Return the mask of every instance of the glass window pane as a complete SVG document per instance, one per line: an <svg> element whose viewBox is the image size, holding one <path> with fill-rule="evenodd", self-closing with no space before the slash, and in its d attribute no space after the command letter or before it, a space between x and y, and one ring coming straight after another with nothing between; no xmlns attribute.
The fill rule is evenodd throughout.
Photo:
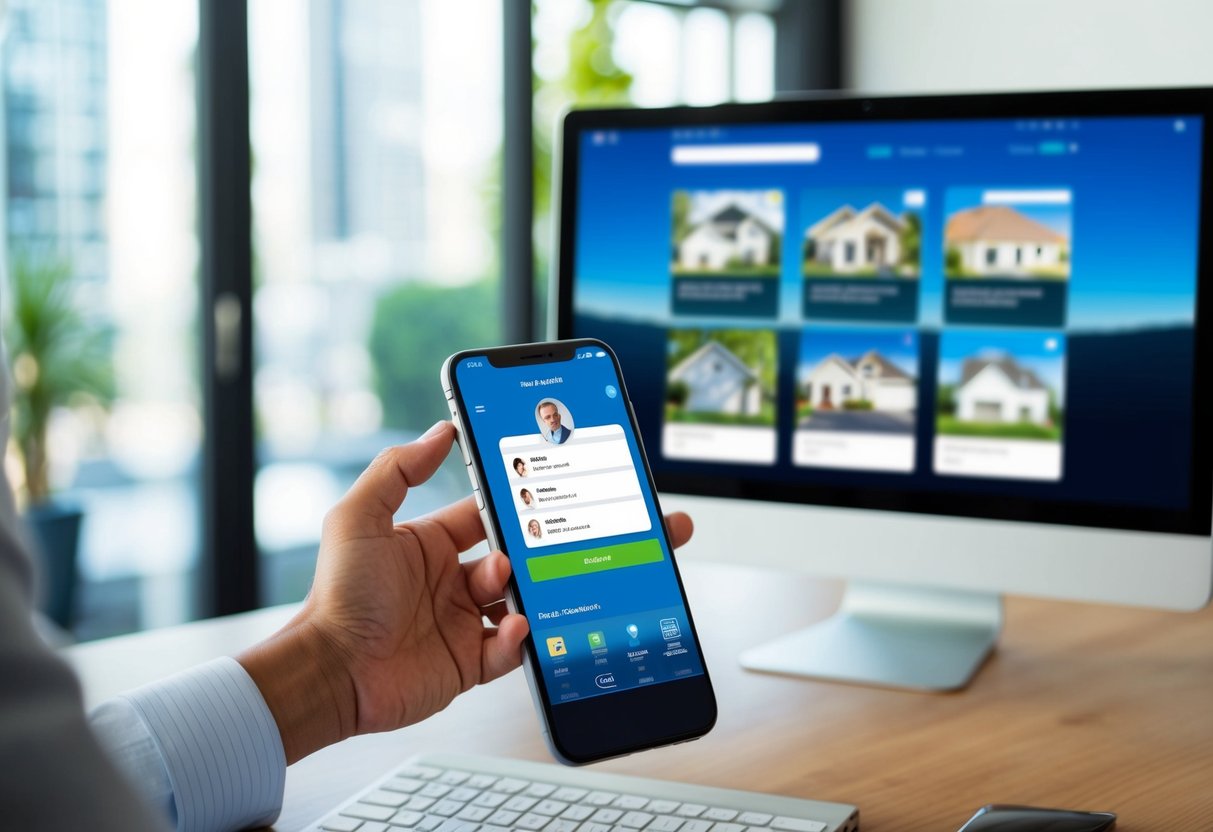
<svg viewBox="0 0 1213 832"><path fill-rule="evenodd" d="M499 3L483 4L471 15L465 5L435 0L251 0L250 7L251 120L254 172L256 406L259 470L256 483L256 518L266 604L300 599L309 586L323 516L375 454L388 445L409 440L448 414L436 378L443 358L455 351L499 339L497 293L503 37ZM469 493L464 468L452 464L409 496L404 515L423 513Z"/></svg>
<svg viewBox="0 0 1213 832"><path fill-rule="evenodd" d="M54 345L35 346L5 308L5 336L17 379L16 439L8 449L7 471L46 543L43 564L56 617L82 640L187 620L193 616L193 587L199 548L199 456L202 434L197 363L197 260L195 184L195 101L196 3L191 0L57 0L10 0L4 49L6 201L4 215L9 297L43 320L71 320L70 335ZM65 528L48 507L80 511L78 546L53 544L54 528ZM41 392L55 403L45 414L35 404ZM43 429L47 477L38 462Z"/></svg>

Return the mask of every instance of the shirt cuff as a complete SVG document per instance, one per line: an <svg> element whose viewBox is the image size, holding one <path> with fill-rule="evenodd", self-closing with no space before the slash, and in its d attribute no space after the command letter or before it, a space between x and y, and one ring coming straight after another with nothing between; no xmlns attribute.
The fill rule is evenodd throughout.
<svg viewBox="0 0 1213 832"><path fill-rule="evenodd" d="M285 781L286 759L278 728L258 688L238 662L226 656L122 695L145 722L162 758L171 785L178 832L213 832L267 825L275 821L281 809Z"/></svg>

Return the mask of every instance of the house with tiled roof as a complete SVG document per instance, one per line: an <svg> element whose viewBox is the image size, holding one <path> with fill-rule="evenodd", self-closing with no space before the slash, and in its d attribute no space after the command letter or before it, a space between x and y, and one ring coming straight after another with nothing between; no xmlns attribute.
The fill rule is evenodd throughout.
<svg viewBox="0 0 1213 832"><path fill-rule="evenodd" d="M758 371L746 365L738 356L718 342L713 340L707 342L670 369L668 382L686 384L688 396L684 406L688 412L714 413L743 416L758 415L761 409L763 391Z"/></svg>
<svg viewBox="0 0 1213 832"><path fill-rule="evenodd" d="M976 356L964 359L960 380L955 393L957 418L963 421L993 423L1031 423L1045 426L1049 421L1049 390L1033 371L1020 365L1009 355L1003 354L996 356Z"/></svg>
<svg viewBox="0 0 1213 832"><path fill-rule="evenodd" d="M815 410L828 410L844 407L849 401L869 401L874 409L889 412L912 412L916 406L916 380L874 349L857 358L847 359L836 353L831 354L815 365L804 380L805 395Z"/></svg>
<svg viewBox="0 0 1213 832"><path fill-rule="evenodd" d="M958 252L961 271L966 274L1029 277L1041 273L1064 274L1069 240L1064 236L1009 205L983 205L955 212L949 217L945 229L945 246Z"/></svg>

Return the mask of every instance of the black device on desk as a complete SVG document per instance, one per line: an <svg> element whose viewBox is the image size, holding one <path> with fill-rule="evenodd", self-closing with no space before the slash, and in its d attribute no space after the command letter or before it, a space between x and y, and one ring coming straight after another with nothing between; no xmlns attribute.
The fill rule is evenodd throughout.
<svg viewBox="0 0 1213 832"><path fill-rule="evenodd" d="M1114 828L1116 817L1115 813L1089 812L1011 805L993 805L983 806L958 832L1103 832Z"/></svg>
<svg viewBox="0 0 1213 832"><path fill-rule="evenodd" d="M1211 154L1213 91L1179 89L877 98L851 96L719 106L573 111L562 124L555 324L559 337L599 337L616 346L665 506L689 510L698 524L690 555L848 578L847 595L835 619L741 654L746 668L933 690L963 687L998 640L1002 593L1192 610L1207 603L1213 583L1213 424Z"/></svg>

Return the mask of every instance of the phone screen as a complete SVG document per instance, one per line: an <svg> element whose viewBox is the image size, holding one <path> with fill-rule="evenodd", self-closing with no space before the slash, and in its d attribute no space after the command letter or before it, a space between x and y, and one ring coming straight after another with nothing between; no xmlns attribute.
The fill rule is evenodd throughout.
<svg viewBox="0 0 1213 832"><path fill-rule="evenodd" d="M522 610L529 620L539 675L551 706L704 675L704 667L615 361L609 352L593 345L576 347L571 359L524 366L494 366L487 356L462 355L454 368L455 385L479 462L486 505L498 522L501 546L511 559Z"/></svg>

